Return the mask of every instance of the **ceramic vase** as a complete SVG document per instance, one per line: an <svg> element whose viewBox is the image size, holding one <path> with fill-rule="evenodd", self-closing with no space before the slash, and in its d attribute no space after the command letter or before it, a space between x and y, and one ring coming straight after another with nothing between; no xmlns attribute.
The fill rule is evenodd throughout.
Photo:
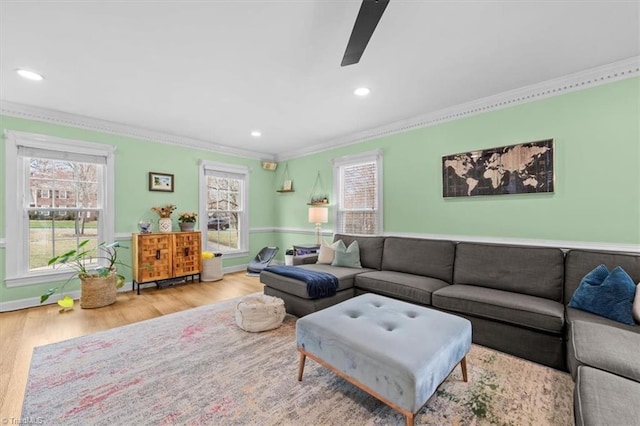
<svg viewBox="0 0 640 426"><path fill-rule="evenodd" d="M167 233L172 232L172 222L171 218L160 218L158 221L158 228L159 232L163 233Z"/></svg>

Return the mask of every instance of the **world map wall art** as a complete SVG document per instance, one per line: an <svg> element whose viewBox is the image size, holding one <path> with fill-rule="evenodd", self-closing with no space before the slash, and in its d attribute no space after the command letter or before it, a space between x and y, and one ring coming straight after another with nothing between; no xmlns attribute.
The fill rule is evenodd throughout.
<svg viewBox="0 0 640 426"><path fill-rule="evenodd" d="M443 180L443 197L462 197L482 195L519 194L526 193L554 193L554 170L553 139L538 141L445 156L442 158Z"/></svg>

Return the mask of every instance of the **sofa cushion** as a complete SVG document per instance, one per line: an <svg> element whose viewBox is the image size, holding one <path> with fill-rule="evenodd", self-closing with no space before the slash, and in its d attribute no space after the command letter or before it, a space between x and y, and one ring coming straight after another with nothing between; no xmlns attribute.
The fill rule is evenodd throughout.
<svg viewBox="0 0 640 426"><path fill-rule="evenodd" d="M454 268L454 284L464 284L485 287L549 299L555 301L561 302L564 276L564 255L560 249L550 248L522 247L467 243L459 243L456 248Z"/></svg>
<svg viewBox="0 0 640 426"><path fill-rule="evenodd" d="M603 252L579 250L571 250L566 254L565 265L565 278L564 303L569 303L574 292L579 285L583 277L600 264L605 264L610 271L618 266L622 267L636 283L640 281L640 256L636 255L607 252Z"/></svg>
<svg viewBox="0 0 640 426"><path fill-rule="evenodd" d="M305 299L311 299L307 292L305 283L299 280L283 276L266 271L263 271L260 275L260 281L267 286ZM307 265L302 265L297 267L313 270L320 272L326 272L338 277L338 292L354 287L354 278L357 274L372 270L368 269L358 269L342 267L334 267L329 265L317 264L311 264Z"/></svg>
<svg viewBox="0 0 640 426"><path fill-rule="evenodd" d="M354 241L357 240L359 244L360 254L360 261L363 268L368 268L380 270L381 266L383 250L384 237L362 236L356 236L341 234L336 234L334 237L334 242L342 240L347 247Z"/></svg>
<svg viewBox="0 0 640 426"><path fill-rule="evenodd" d="M631 325L635 324L632 312L633 301L635 294L635 284L623 268L617 267L609 273L605 265L600 265L585 276L580 285L574 293L569 304L570 307L584 310L620 322Z"/></svg>
<svg viewBox="0 0 640 426"><path fill-rule="evenodd" d="M463 285L451 285L435 291L432 295L432 305L438 308L482 318L490 319L552 333L562 334L564 325L564 307L561 303L538 297L482 287Z"/></svg>
<svg viewBox="0 0 640 426"><path fill-rule="evenodd" d="M574 375L579 365L586 365L640 382L640 334L618 328L592 322L579 320L572 322L569 348L572 352L571 356L575 359L570 362L571 371Z"/></svg>
<svg viewBox="0 0 640 426"><path fill-rule="evenodd" d="M398 299L424 305L432 305L432 292L440 288L450 285L444 281L434 278L391 271L374 271L360 274L355 277L355 286L360 289L377 294L389 296Z"/></svg>
<svg viewBox="0 0 640 426"><path fill-rule="evenodd" d="M640 401L640 383L630 380L596 369L585 366L581 366L578 370L574 395L574 406L575 422L577 426L596 425L638 425L638 401Z"/></svg>
<svg viewBox="0 0 640 426"><path fill-rule="evenodd" d="M570 335L569 333L571 325L574 321L587 321L599 324L601 324L613 327L638 333L640 333L640 327L638 326L625 324L605 318L595 314L573 308L567 306L565 312L565 320L568 327L567 330L567 340Z"/></svg>
<svg viewBox="0 0 640 426"><path fill-rule="evenodd" d="M334 258L331 264L333 266L337 266L362 269L362 266L360 260L360 252L358 242L357 240L353 241L347 248L343 242L344 241L340 240L336 242L336 248L334 252Z"/></svg>
<svg viewBox="0 0 640 426"><path fill-rule="evenodd" d="M384 243L384 248L382 262L382 270L394 271L437 278L451 284L453 273L453 266L455 251L455 245L452 241L391 237L386 237Z"/></svg>

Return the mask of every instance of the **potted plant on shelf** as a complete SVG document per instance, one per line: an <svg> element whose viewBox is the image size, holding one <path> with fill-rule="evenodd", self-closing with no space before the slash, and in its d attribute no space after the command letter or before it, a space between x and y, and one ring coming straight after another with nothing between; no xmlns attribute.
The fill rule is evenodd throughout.
<svg viewBox="0 0 640 426"><path fill-rule="evenodd" d="M179 214L179 218L178 219L180 228L182 232L189 231L193 231L194 229L197 216L197 213L193 212L184 212Z"/></svg>
<svg viewBox="0 0 640 426"><path fill-rule="evenodd" d="M151 210L158 214L161 217L158 221L158 228L159 232L167 233L172 231L172 225L171 214L176 208L176 206L172 204L167 205L162 207L152 207Z"/></svg>
<svg viewBox="0 0 640 426"><path fill-rule="evenodd" d="M105 266L100 266L92 270L86 269L90 259L95 259L95 251L84 247L91 241L85 239L76 248L49 260L48 265L66 265L76 272L60 287L51 288L41 296L40 303L44 303L48 298L59 290L61 294L68 282L75 278L79 278L81 283L81 291L80 304L82 308L95 308L109 305L115 302L118 288L124 286L124 276L117 273L116 265L129 266L118 260L118 253L116 248L120 246L118 242L107 244L103 242L97 246L98 253L97 260L104 260ZM61 312L73 308L74 300L67 295L56 302L62 307Z"/></svg>

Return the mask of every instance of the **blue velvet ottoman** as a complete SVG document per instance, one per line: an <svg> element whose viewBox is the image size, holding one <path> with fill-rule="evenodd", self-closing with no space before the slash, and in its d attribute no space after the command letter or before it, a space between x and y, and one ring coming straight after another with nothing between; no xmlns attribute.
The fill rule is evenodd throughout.
<svg viewBox="0 0 640 426"><path fill-rule="evenodd" d="M414 417L459 362L462 367L463 381L467 381L465 357L471 347L472 324L467 320L450 314L373 294L364 294L301 318L297 321L296 328L297 345L300 356L298 380L302 380L305 361L307 356L406 416L406 425L414 425Z"/></svg>

